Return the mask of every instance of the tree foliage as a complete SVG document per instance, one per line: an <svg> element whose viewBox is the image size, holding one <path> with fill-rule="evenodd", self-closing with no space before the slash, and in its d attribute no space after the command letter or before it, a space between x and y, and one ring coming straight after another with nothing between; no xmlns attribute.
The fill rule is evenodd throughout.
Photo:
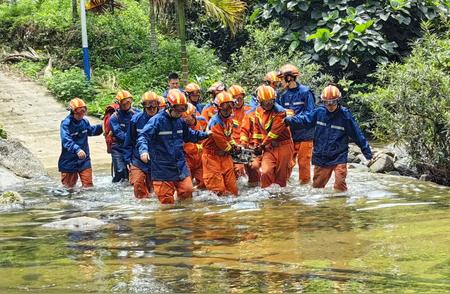
<svg viewBox="0 0 450 294"><path fill-rule="evenodd" d="M251 20L260 19L271 21L276 18L286 30L284 38L289 44L290 51L303 50L308 52L313 60L321 62L336 73L341 74L347 72L363 78L379 64L383 64L404 54L410 40L420 36L419 24L423 20L434 20L440 15L448 17L450 5L448 0L429 1L425 0L394 0L372 1L330 0L272 0L268 1L260 1L250 18Z"/></svg>
<svg viewBox="0 0 450 294"><path fill-rule="evenodd" d="M319 65L310 62L308 58L300 52L289 52L277 42L282 35L284 30L280 27L278 23L274 22L265 28L259 29L249 25L246 29L250 36L248 43L231 56L232 62L229 68L227 79L230 83L237 83L249 89L253 90L262 83L263 78L267 72L279 69L283 64L292 63L298 66L301 72L300 81L311 88L317 93L328 83L332 81L332 77L320 72L321 68Z"/></svg>
<svg viewBox="0 0 450 294"><path fill-rule="evenodd" d="M378 138L406 144L409 153L421 172L430 172L438 182L450 184L450 47L450 34L448 28L444 36L427 33L422 41L415 43L411 57L407 58L404 64L391 64L383 67L375 74L379 84L372 93L362 95L358 98L368 103L373 111L376 126L375 134Z"/></svg>

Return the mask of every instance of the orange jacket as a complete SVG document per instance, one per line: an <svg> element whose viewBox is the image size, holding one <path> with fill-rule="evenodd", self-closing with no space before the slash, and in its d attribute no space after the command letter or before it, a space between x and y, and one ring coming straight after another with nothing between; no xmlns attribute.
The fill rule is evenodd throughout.
<svg viewBox="0 0 450 294"><path fill-rule="evenodd" d="M255 118L253 138L263 145L268 145L274 142L279 142L287 140L292 140L291 132L288 127L284 124L283 120L286 116L285 110L279 105L275 104L271 111L266 111L262 108L258 107L255 112Z"/></svg>
<svg viewBox="0 0 450 294"><path fill-rule="evenodd" d="M247 116L246 113L248 111L252 108L251 107L244 104L241 108L233 110L233 133L232 137L238 145L240 143L241 129L242 123L245 117Z"/></svg>
<svg viewBox="0 0 450 294"><path fill-rule="evenodd" d="M192 142L186 142L183 147L186 158L187 161L192 160L201 160L201 156L202 148L201 142L194 143ZM197 121L194 126L189 126L191 129L200 131L204 131L206 128L207 124L206 120L202 117L200 116L196 117Z"/></svg>
<svg viewBox="0 0 450 294"><path fill-rule="evenodd" d="M208 103L203 109L201 113L201 117L202 116L206 119L207 123L217 112L217 108L211 103Z"/></svg>
<svg viewBox="0 0 450 294"><path fill-rule="evenodd" d="M255 116L255 112L256 108L254 108L247 112L241 124L240 133L240 143L246 145L253 145L255 144L255 140L253 137L254 130Z"/></svg>
<svg viewBox="0 0 450 294"><path fill-rule="evenodd" d="M236 143L232 138L233 126L232 118L222 118L219 114L215 114L208 123L207 129L213 133L203 142L203 150L208 153L217 154L221 154L226 155L225 153L230 151Z"/></svg>

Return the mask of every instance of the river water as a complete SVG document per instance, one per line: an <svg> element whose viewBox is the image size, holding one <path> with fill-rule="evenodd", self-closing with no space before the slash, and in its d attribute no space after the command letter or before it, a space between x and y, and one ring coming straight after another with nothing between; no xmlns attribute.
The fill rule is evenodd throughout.
<svg viewBox="0 0 450 294"><path fill-rule="evenodd" d="M272 293L291 292L354 293L393 292L441 293L450 292L450 189L414 179L360 172L350 168L348 180L350 190L346 193L333 192L330 184L324 189L313 189L308 186L299 186L295 180L298 175L294 174L288 187L265 190L245 187L245 181L240 181L241 195L237 198L219 198L204 191L195 193L193 201L166 207L159 205L155 198L144 201L133 200L131 188L111 184L109 176L105 173L95 175L95 189L68 194L58 188L56 183L49 180L20 187L26 204L3 207L0 212L0 293L82 293L109 292L154 293L177 292L223 293L262 292ZM96 217L109 223L100 230L82 232L44 229L41 225L54 221L80 216Z"/></svg>

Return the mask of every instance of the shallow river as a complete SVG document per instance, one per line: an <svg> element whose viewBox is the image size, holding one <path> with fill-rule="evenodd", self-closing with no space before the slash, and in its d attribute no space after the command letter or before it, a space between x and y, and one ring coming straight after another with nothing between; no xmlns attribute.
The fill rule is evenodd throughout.
<svg viewBox="0 0 450 294"><path fill-rule="evenodd" d="M21 187L21 192L26 202L24 206L15 205L0 209L0 293L21 293L32 291L39 293L132 292L150 293L173 292L225 293L258 292L278 293L285 292L359 293L390 292L444 293L450 291L450 189L413 179L384 175L378 175L350 170L348 181L350 189L345 195L333 192L329 184L324 190L297 185L295 173L286 189L275 188L265 191L258 188L246 188L243 180L240 184L241 196L237 198L218 198L205 192L196 192L193 201L162 208L156 200L139 201L133 200L131 187L113 186L108 175L97 175L94 190L65 194L52 182L43 182ZM80 216L94 217L108 222L107 226L97 231L77 232L45 229L40 226L53 221Z"/></svg>

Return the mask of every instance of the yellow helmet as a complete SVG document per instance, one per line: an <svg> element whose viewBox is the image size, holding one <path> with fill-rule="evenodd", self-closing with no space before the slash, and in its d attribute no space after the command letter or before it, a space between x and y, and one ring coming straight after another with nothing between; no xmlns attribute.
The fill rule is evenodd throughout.
<svg viewBox="0 0 450 294"><path fill-rule="evenodd" d="M259 100L260 101L264 101L275 100L276 98L276 94L275 90L271 87L266 85L263 85L257 88L257 96Z"/></svg>
<svg viewBox="0 0 450 294"><path fill-rule="evenodd" d="M69 104L69 108L72 112L73 111L78 108L85 107L83 108L87 108L85 102L81 99L77 97L76 97L71 100L70 100Z"/></svg>
<svg viewBox="0 0 450 294"><path fill-rule="evenodd" d="M134 97L130 94L131 93L125 90L121 90L117 92L116 97L116 98L119 103L124 100L128 98L134 99L132 98Z"/></svg>

